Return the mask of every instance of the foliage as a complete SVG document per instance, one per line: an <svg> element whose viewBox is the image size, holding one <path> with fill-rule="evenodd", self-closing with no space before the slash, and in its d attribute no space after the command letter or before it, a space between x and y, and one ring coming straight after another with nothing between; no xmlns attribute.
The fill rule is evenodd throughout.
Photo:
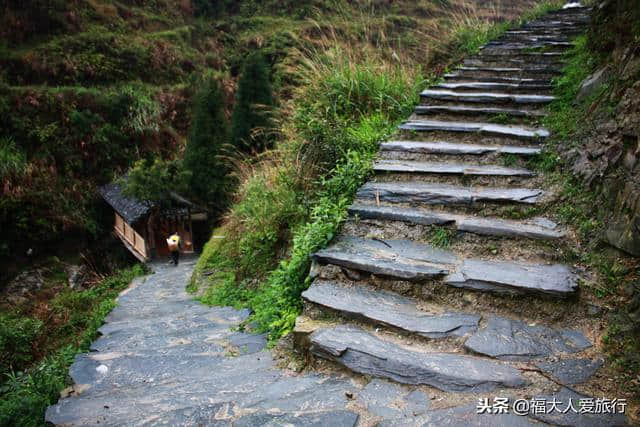
<svg viewBox="0 0 640 427"><path fill-rule="evenodd" d="M0 425L31 426L43 425L44 412L48 406L56 402L60 392L68 383L68 369L77 353L88 351L90 343L94 340L105 316L113 309L117 295L137 276L145 272L140 264L128 270L125 270L84 291L67 290L57 295L52 302L54 318L66 320L54 331L50 331L48 339L59 344L58 348L34 366L25 370L30 362L22 352L22 364L12 367L20 370L6 375L0 383ZM11 348L20 351L25 351L37 336L43 324L27 317L20 318L2 314L0 318L0 338L6 347L6 339L12 339Z"/></svg>
<svg viewBox="0 0 640 427"><path fill-rule="evenodd" d="M184 172L179 161L165 161L158 159L151 161L147 159L143 159L136 162L125 177L120 181L124 195L132 197L140 200L151 201L165 205L169 205L172 200L170 196L171 192L175 192L179 194L185 192L185 183L188 178L188 174Z"/></svg>
<svg viewBox="0 0 640 427"><path fill-rule="evenodd" d="M27 366L33 359L32 350L32 345L39 337L43 328L43 324L41 320L28 317L21 317L9 314L0 313L0 377L3 377L14 369L20 369L24 366Z"/></svg>
<svg viewBox="0 0 640 427"><path fill-rule="evenodd" d="M14 140L10 137L0 137L0 179L4 179L12 175L19 175L24 172L26 165L26 156L16 145Z"/></svg>
<svg viewBox="0 0 640 427"><path fill-rule="evenodd" d="M197 199L210 205L221 211L226 207L231 183L227 175L229 170L222 158L222 150L229 142L229 132L227 120L224 114L224 103L219 83L211 76L206 76L201 84L201 88L195 98L193 118L193 122L184 154L184 169L190 173L188 184L190 191Z"/></svg>
<svg viewBox="0 0 640 427"><path fill-rule="evenodd" d="M235 103L231 123L231 143L238 149L248 152L259 152L270 147L273 140L272 121L270 117L274 103L268 67L263 56L260 52L255 52L247 57L238 84Z"/></svg>

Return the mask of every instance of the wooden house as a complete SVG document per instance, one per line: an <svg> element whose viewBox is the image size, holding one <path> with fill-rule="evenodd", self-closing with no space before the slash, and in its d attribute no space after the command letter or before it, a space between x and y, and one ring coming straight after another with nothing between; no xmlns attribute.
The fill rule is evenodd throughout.
<svg viewBox="0 0 640 427"><path fill-rule="evenodd" d="M145 262L159 256L166 256L170 254L166 240L176 230L181 238L182 246L181 253L194 253L194 237L193 225L194 221L204 221L208 218L206 211L183 198L175 194L171 194L174 207L170 208L162 208L156 203L134 199L123 195L119 184L111 183L100 188L100 193L104 199L114 210L114 231L130 252L141 261Z"/></svg>

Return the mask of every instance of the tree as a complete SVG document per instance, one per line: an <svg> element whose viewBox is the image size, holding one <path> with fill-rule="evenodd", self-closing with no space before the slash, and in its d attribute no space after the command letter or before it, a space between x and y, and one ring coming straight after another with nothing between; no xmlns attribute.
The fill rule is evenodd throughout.
<svg viewBox="0 0 640 427"><path fill-rule="evenodd" d="M185 189L185 183L187 175L178 162L174 161L164 161L161 159L156 159L152 162L146 159L143 159L136 162L129 171L126 177L120 180L120 185L122 186L123 194L142 201L151 201L159 204L163 206L168 206L172 204L171 192L182 193Z"/></svg>
<svg viewBox="0 0 640 427"><path fill-rule="evenodd" d="M229 189L231 183L228 175L229 169L221 157L221 152L224 146L229 143L229 130L228 123L223 111L224 103L221 90L216 80L211 77L206 77L203 82L202 88L196 95L195 99L192 125L184 155L184 168L189 172L188 185L191 194L200 201L208 205L214 205L216 209L222 210L227 204Z"/></svg>
<svg viewBox="0 0 640 427"><path fill-rule="evenodd" d="M262 54L256 51L246 59L241 76L239 80L232 120L231 140L233 145L237 148L244 151L261 151L270 146L272 141L272 136L271 132L272 126L270 115L274 104L269 76L269 69Z"/></svg>

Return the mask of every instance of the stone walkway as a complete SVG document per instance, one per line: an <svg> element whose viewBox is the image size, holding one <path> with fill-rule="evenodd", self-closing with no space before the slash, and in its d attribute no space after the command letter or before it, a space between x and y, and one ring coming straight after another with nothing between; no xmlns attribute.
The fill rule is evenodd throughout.
<svg viewBox="0 0 640 427"><path fill-rule="evenodd" d="M542 215L555 196L528 164L526 158L539 153L548 132L535 124L545 113L542 105L551 101L551 79L561 69L561 54L589 20L586 8L557 11L503 35L446 77L444 82L421 93L424 102L401 128L400 139L383 143L375 167L376 177L360 189L340 237L331 246L315 254L311 287L303 294L306 309L297 321L294 337L299 350L309 354L312 368L301 374L277 367L274 354L265 348L265 337L234 330L250 313L229 308L206 308L184 291L195 262L189 259L176 268L165 264L152 264L154 274L137 280L120 297L89 354L79 355L70 370L75 393L47 409L46 420L57 425L410 426L615 426L627 423L623 415L604 414L588 396L607 397L607 378L600 375L604 361L596 346L603 327L595 307L576 295L582 273L561 262L556 249L570 243L571 233ZM527 404L513 413L516 399ZM591 413L580 413L591 402Z"/></svg>

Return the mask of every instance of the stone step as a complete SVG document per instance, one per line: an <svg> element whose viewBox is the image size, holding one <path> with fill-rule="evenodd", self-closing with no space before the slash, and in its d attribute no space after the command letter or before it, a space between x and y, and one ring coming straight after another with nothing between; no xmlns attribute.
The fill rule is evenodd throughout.
<svg viewBox="0 0 640 427"><path fill-rule="evenodd" d="M473 82L481 80L481 81L486 82L508 83L513 84L527 83L532 84L552 84L552 78L525 78L518 76L485 76L481 78L466 75L465 73L455 72L444 74L444 79L447 81L457 81L455 82L464 81Z"/></svg>
<svg viewBox="0 0 640 427"><path fill-rule="evenodd" d="M310 352L318 357L333 361L361 374L391 379L400 383L418 385L428 385L447 392L485 392L504 387L514 388L527 386L527 382L519 371L509 366L474 357L443 353L426 353L404 348L390 341L382 339L355 327L336 326L338 327L317 330L310 337Z"/></svg>
<svg viewBox="0 0 640 427"><path fill-rule="evenodd" d="M540 49L550 47L559 47L568 48L573 46L572 42L551 40L547 39L529 43L519 42L510 42L499 40L489 42L482 47L481 46L481 51L487 50L490 48L496 48L508 50L519 50L521 49L529 51L536 49Z"/></svg>
<svg viewBox="0 0 640 427"><path fill-rule="evenodd" d="M427 132L431 131L452 132L472 133L482 135L521 139L526 140L539 140L549 137L549 132L543 128L534 128L511 125L500 125L488 123L476 122L463 122L447 121L425 120L416 120L414 121L408 121L397 127L402 130Z"/></svg>
<svg viewBox="0 0 640 427"><path fill-rule="evenodd" d="M458 115L472 116L485 115L504 115L522 118L537 118L542 117L546 114L542 111L534 110L499 107L477 107L462 105L420 105L416 107L414 112L419 115L453 114Z"/></svg>
<svg viewBox="0 0 640 427"><path fill-rule="evenodd" d="M496 41L505 42L537 42L544 41L567 42L571 39L568 35L550 34L542 34L524 33L522 34L506 34L498 38ZM552 52L524 52L520 55L527 55L544 57L545 56L557 57L563 55L562 53Z"/></svg>
<svg viewBox="0 0 640 427"><path fill-rule="evenodd" d="M486 145L455 143L442 141L429 142L410 141L391 141L380 144L380 151L395 151L411 153L432 154L461 155L480 155L496 153L501 154L510 154L526 156L536 155L541 152L541 148L536 147L498 145Z"/></svg>
<svg viewBox="0 0 640 427"><path fill-rule="evenodd" d="M537 239L556 239L564 237L565 233L559 230L556 224L548 220L540 218L529 221L516 221L485 217L480 217L405 207L401 209L391 206L383 206L357 203L349 207L349 213L353 216L364 219L399 221L415 224L428 225L438 225L453 226L457 231L469 232L482 235L517 237L523 237Z"/></svg>
<svg viewBox="0 0 640 427"><path fill-rule="evenodd" d="M549 84L521 83L507 83L487 82L477 81L475 82L446 82L435 85L434 88L441 89L450 90L459 92L464 91L480 90L489 91L494 90L506 93L510 93L524 91L532 92L533 91L549 91L553 89L553 85Z"/></svg>
<svg viewBox="0 0 640 427"><path fill-rule="evenodd" d="M479 165L442 162L428 162L405 160L379 160L374 163L373 168L375 172L392 172L409 173L432 174L449 174L469 176L496 176L519 177L529 177L537 175L533 171L522 168L513 168L494 165Z"/></svg>
<svg viewBox="0 0 640 427"><path fill-rule="evenodd" d="M577 288L576 278L565 265L546 265L472 259L459 259L453 252L435 248L429 245L406 240L375 240L346 236L341 236L334 244L313 254L312 258L319 263L336 265L388 277L418 282L442 278L441 284L461 288L502 293L531 293L548 294L562 297L574 293Z"/></svg>
<svg viewBox="0 0 640 427"><path fill-rule="evenodd" d="M503 103L526 104L547 104L553 101L555 97L548 95L524 94L517 94L493 92L475 92L471 93L465 92L456 92L452 90L444 90L426 89L420 93L422 98L438 100L477 103ZM476 85L504 85L506 83L484 82L482 83L476 83ZM455 85L460 83L443 83L443 85ZM464 83L468 87L471 83Z"/></svg>
<svg viewBox="0 0 640 427"><path fill-rule="evenodd" d="M455 71L469 75L476 73L484 73L494 75L497 77L506 76L514 77L521 76L538 76L542 75L553 76L560 74L561 70L556 67L551 67L539 66L533 65L535 66L521 67L484 67L462 66L458 67Z"/></svg>
<svg viewBox="0 0 640 427"><path fill-rule="evenodd" d="M394 203L403 203L433 205L462 205L471 206L477 203L502 203L507 202L529 204L535 204L544 192L539 189L459 186L443 184L435 184L420 182L368 182L359 189L356 195L356 199L376 202L380 201Z"/></svg>
<svg viewBox="0 0 640 427"><path fill-rule="evenodd" d="M364 286L344 286L337 283L317 280L302 294L302 298L317 305L337 311L347 316L366 320L375 324L382 324L432 339L456 336L460 337L477 330L480 316L462 313L446 313L435 315L430 315L418 309L416 300L398 295L387 291L377 290Z"/></svg>
<svg viewBox="0 0 640 427"><path fill-rule="evenodd" d="M465 342L465 348L473 352L504 360L528 360L556 355L563 353L576 353L592 347L592 343L580 332L572 329L557 330L541 325L529 324L519 321L498 317L490 317L486 326L475 333Z"/></svg>
<svg viewBox="0 0 640 427"><path fill-rule="evenodd" d="M457 260L456 256L450 252L404 240L396 240L384 242L353 237L342 236L329 248L318 251L312 255L314 260L324 264L332 264L380 275L410 280L422 280L445 275L452 271Z"/></svg>
<svg viewBox="0 0 640 427"><path fill-rule="evenodd" d="M470 58L463 60L462 65L465 66L485 68L506 67L513 67L518 68L534 66L539 67L543 66L553 70L562 69L566 64L560 61L548 59L543 61L540 61L536 59L523 57L519 58L510 57L498 58L497 55L487 55L483 57ZM550 88L533 88L538 89L548 90Z"/></svg>

